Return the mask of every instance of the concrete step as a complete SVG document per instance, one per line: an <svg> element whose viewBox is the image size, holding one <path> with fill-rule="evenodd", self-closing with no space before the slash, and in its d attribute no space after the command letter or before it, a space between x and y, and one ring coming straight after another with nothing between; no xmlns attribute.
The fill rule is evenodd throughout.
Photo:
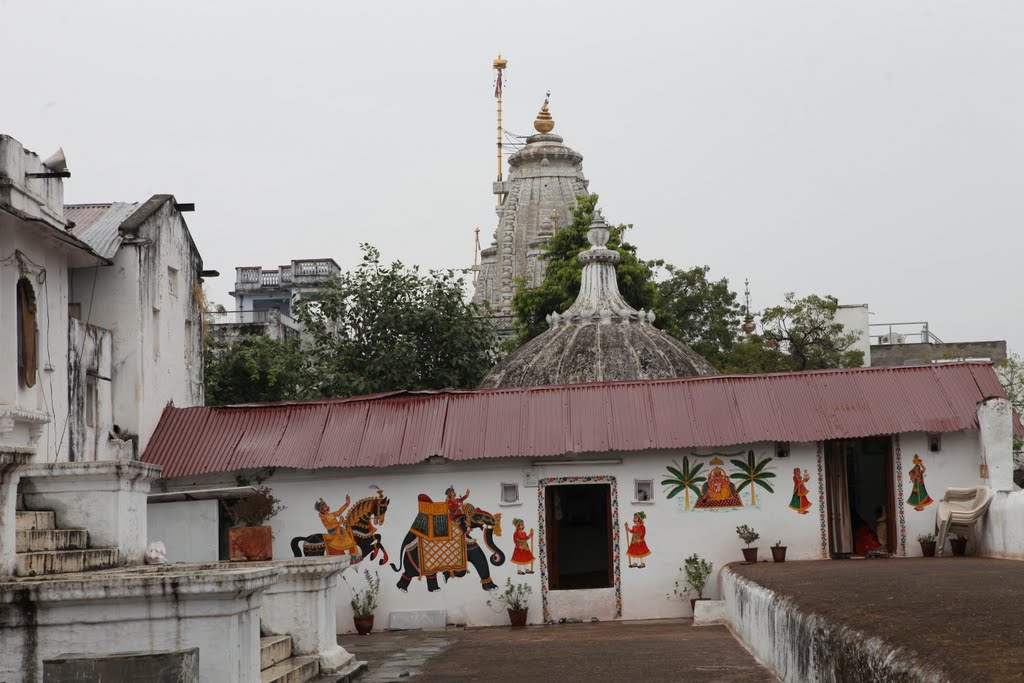
<svg viewBox="0 0 1024 683"><path fill-rule="evenodd" d="M16 555L17 562L16 571L17 576L35 576L90 571L116 567L120 564L119 552L117 548L111 549L94 549L51 551L20 553Z"/></svg>
<svg viewBox="0 0 1024 683"><path fill-rule="evenodd" d="M51 511L16 511L16 531L32 530L55 529L55 514Z"/></svg>
<svg viewBox="0 0 1024 683"><path fill-rule="evenodd" d="M261 670L264 670L281 662L288 659L292 656L292 640L290 636L284 635L272 636L262 637L260 641L261 663Z"/></svg>
<svg viewBox="0 0 1024 683"><path fill-rule="evenodd" d="M292 657L261 672L260 683L305 683L319 676L319 657L315 655L310 656Z"/></svg>
<svg viewBox="0 0 1024 683"><path fill-rule="evenodd" d="M88 548L88 532L83 529L39 529L37 530L16 530L16 553L62 550L76 550Z"/></svg>

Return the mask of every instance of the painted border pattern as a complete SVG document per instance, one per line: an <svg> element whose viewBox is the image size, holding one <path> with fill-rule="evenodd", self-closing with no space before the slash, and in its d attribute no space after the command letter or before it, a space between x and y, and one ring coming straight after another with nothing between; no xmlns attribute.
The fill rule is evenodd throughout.
<svg viewBox="0 0 1024 683"><path fill-rule="evenodd" d="M823 465L823 442L818 440L816 453L818 488L819 493L818 497L820 525L821 547L821 555L822 559L827 559L830 557L828 549L828 540L827 521L826 498L824 472Z"/></svg>
<svg viewBox="0 0 1024 683"><path fill-rule="evenodd" d="M551 485L606 483L610 485L610 494L613 535L612 544L614 575L613 579L615 592L615 616L620 619L622 614L620 535L618 507L618 490L616 477L609 475L596 475L594 476L579 476L543 478L538 480L538 547L540 566L541 592L544 623L550 623L551 619L548 601L548 575L546 537L546 517L544 506L546 486Z"/></svg>
<svg viewBox="0 0 1024 683"><path fill-rule="evenodd" d="M895 471L897 483L897 501L899 524L900 543L899 552L900 556L907 557L906 534L906 525L902 468L901 444L900 435L896 433L893 437L895 457Z"/></svg>

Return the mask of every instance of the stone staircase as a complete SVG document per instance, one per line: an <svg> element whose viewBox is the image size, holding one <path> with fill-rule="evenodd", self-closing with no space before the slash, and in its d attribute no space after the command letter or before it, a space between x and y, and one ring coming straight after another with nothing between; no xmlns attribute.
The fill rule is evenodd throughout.
<svg viewBox="0 0 1024 683"><path fill-rule="evenodd" d="M320 673L318 656L292 656L292 640L290 636L268 636L261 638L261 683L304 683L316 679Z"/></svg>
<svg viewBox="0 0 1024 683"><path fill-rule="evenodd" d="M94 549L88 547L88 531L84 529L56 529L55 514L51 511L29 511L17 510L16 515L16 544L17 562L15 573L19 576L37 576L78 572L112 568L120 565L119 551L115 549Z"/></svg>

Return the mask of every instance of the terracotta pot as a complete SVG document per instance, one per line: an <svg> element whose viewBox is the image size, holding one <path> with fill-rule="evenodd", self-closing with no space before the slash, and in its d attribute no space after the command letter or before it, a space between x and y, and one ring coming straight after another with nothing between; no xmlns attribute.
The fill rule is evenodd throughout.
<svg viewBox="0 0 1024 683"><path fill-rule="evenodd" d="M963 556L966 554L967 538L962 539L954 537L949 539L949 542L954 556Z"/></svg>
<svg viewBox="0 0 1024 683"><path fill-rule="evenodd" d="M258 527L234 527L229 529L229 560L234 561L264 561L272 559L272 529L268 525Z"/></svg>
<svg viewBox="0 0 1024 683"><path fill-rule="evenodd" d="M771 550L774 562L778 563L785 562L787 547L783 546L772 546Z"/></svg>
<svg viewBox="0 0 1024 683"><path fill-rule="evenodd" d="M924 557L934 557L936 552L936 548L937 544L936 541L920 541L921 550Z"/></svg>
<svg viewBox="0 0 1024 683"><path fill-rule="evenodd" d="M757 563L757 556L758 548L754 547L755 548L743 548L742 550L744 558L747 563Z"/></svg>
<svg viewBox="0 0 1024 683"><path fill-rule="evenodd" d="M361 617L357 616L353 617L355 627L359 635L368 635L372 630L374 622L374 614L369 614L371 615Z"/></svg>
<svg viewBox="0 0 1024 683"><path fill-rule="evenodd" d="M528 608L520 609L516 610L516 609L507 608L507 612L509 616L512 628L521 628L526 626L528 612Z"/></svg>

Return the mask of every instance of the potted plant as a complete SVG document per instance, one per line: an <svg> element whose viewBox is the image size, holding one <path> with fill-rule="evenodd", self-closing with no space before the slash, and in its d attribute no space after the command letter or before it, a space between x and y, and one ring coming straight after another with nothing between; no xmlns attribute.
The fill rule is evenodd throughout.
<svg viewBox="0 0 1024 683"><path fill-rule="evenodd" d="M271 527L265 525L266 521L285 509L267 486L260 486L254 493L231 504L226 506L226 511L234 525L229 531L229 560L234 561L263 561L272 559L272 543L273 537Z"/></svg>
<svg viewBox="0 0 1024 683"><path fill-rule="evenodd" d="M968 537L958 534L955 537L948 539L954 556L965 556Z"/></svg>
<svg viewBox="0 0 1024 683"><path fill-rule="evenodd" d="M493 602L489 599L486 604L490 607L495 608L494 601L498 603L496 612L504 608L508 614L512 627L517 628L525 627L527 621L529 596L533 593L530 584L520 583L513 584L509 577L502 592L495 594Z"/></svg>
<svg viewBox="0 0 1024 683"><path fill-rule="evenodd" d="M778 563L785 562L787 547L781 544L781 540L777 540L776 544L771 547L771 550L774 562Z"/></svg>
<svg viewBox="0 0 1024 683"><path fill-rule="evenodd" d="M923 533L918 535L917 539L921 547L923 557L934 557L936 550L936 540L935 533Z"/></svg>
<svg viewBox="0 0 1024 683"><path fill-rule="evenodd" d="M680 583L677 579L674 585L673 592L676 598L680 600L686 600L691 592L697 592L697 598L690 598L691 611L695 611L695 603L699 600L704 600L703 592L712 571L713 564L695 553L685 559L682 570L686 578L685 589L680 590Z"/></svg>
<svg viewBox="0 0 1024 683"><path fill-rule="evenodd" d="M374 611L378 606L378 598L380 591L381 580L377 572L370 573L366 568L363 573L366 584L365 588L353 589L353 596L351 603L355 628L360 635L368 635L372 630L374 622Z"/></svg>
<svg viewBox="0 0 1024 683"><path fill-rule="evenodd" d="M760 538L759 534L747 525L743 525L736 528L736 533L744 543L748 546L742 550L744 558L747 563L757 563L757 547L751 548L750 545Z"/></svg>

